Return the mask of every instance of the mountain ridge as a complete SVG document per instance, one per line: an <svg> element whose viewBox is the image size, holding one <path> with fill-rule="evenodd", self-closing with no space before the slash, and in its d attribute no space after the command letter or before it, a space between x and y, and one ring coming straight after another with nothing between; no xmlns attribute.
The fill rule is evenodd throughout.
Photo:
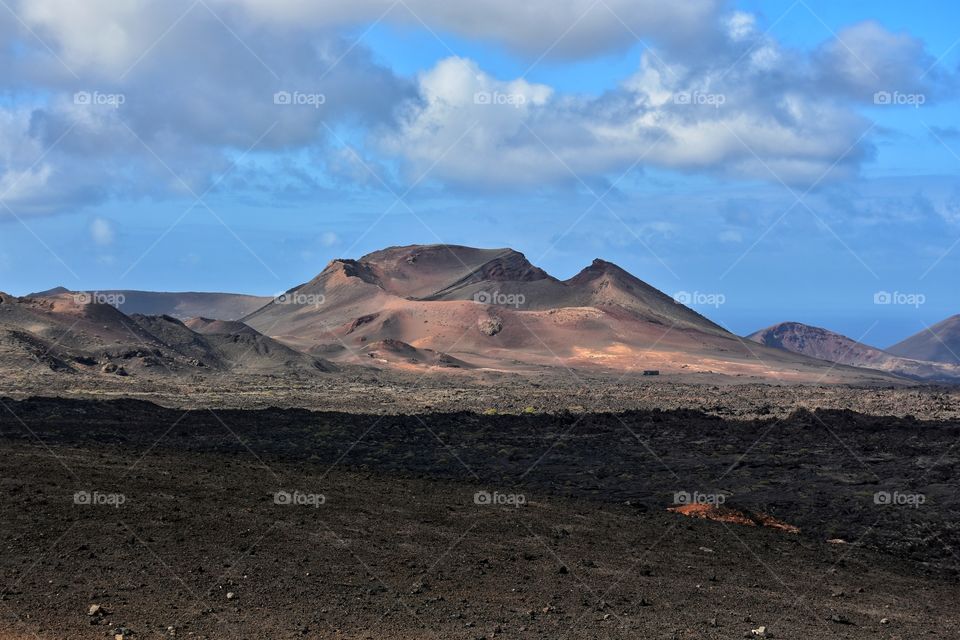
<svg viewBox="0 0 960 640"><path fill-rule="evenodd" d="M646 371L678 375L712 375L757 377L783 383L954 379L954 366L900 358L832 332L795 323L781 323L743 339L614 263L598 258L567 279L556 278L514 249L435 244L386 247L357 258L335 258L311 279L274 298L224 294L143 293L137 304L160 306L164 313L123 313L121 290L90 294L55 288L18 301L22 308L46 308L50 327L35 334L28 328L45 326L33 315L14 316L12 304L0 295L0 326L13 353L52 351L57 332L69 333L75 320L83 332L64 341L64 361L89 361L88 353L98 352L100 361L112 357L108 347L118 343L129 353L139 353L130 340L132 335L175 365L196 366L197 361L228 374L235 367L258 372L317 369L326 371L337 365L448 370L462 374L484 370L534 373L549 369L592 370L624 375ZM248 312L236 318L230 317L239 300L248 305ZM202 312L182 318L185 309L198 309ZM116 304L98 304L104 296Z"/></svg>
<svg viewBox="0 0 960 640"><path fill-rule="evenodd" d="M960 368L948 364L901 357L880 349L862 343L830 330L802 323L789 321L776 324L748 335L747 339L769 347L781 349L840 364L883 371L912 379L949 381L960 380Z"/></svg>
<svg viewBox="0 0 960 640"><path fill-rule="evenodd" d="M888 352L905 357L915 358L955 365L960 365L960 313L947 318L889 347Z"/></svg>
<svg viewBox="0 0 960 640"><path fill-rule="evenodd" d="M120 289L75 291L59 286L48 290L28 294L23 298L48 298L68 294L92 297L105 300L128 315L138 314L149 315L167 315L183 320L198 316L213 317L223 320L236 320L269 302L273 298L244 294L216 292L185 291L181 292L129 290Z"/></svg>
<svg viewBox="0 0 960 640"><path fill-rule="evenodd" d="M770 366L788 380L822 364L803 356L768 350L761 359L735 335L613 263L598 258L567 280L558 279L532 263L520 252L507 248L488 249L436 244L387 247L355 259L333 259L316 277L290 290L284 300L275 300L241 319L250 326L298 350L321 354L336 361L361 363L377 356L371 344L407 344L410 348L447 355L476 368L517 369L544 367L588 367L626 371L641 369L694 373L720 371L735 375L770 375ZM423 357L411 358L409 364L423 364ZM839 377L849 372L838 368Z"/></svg>

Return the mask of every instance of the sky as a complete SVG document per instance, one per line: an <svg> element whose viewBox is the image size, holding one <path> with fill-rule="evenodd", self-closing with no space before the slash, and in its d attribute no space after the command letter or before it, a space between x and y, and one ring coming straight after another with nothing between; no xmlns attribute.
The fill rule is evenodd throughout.
<svg viewBox="0 0 960 640"><path fill-rule="evenodd" d="M487 0L460 3L447 0L98 0L0 0L0 290L20 295L61 285L74 290L121 289L227 291L273 295L314 277L333 258L356 258L385 246L436 243L515 248L556 277L569 278L598 257L615 263L740 335L788 319L815 324L883 348L960 311L957 281L960 265L960 5L945 1L702 0L668 3L651 0Z"/></svg>

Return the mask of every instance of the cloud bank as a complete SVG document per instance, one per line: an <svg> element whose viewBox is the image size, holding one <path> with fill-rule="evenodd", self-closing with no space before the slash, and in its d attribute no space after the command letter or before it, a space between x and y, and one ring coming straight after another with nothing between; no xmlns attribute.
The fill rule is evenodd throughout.
<svg viewBox="0 0 960 640"><path fill-rule="evenodd" d="M708 0L669 4L647 0L451 3L438 0L337 0L315 3L292 0L116 1L21 0L0 18L0 62L6 70L0 86L0 201L20 216L71 211L111 199L194 197L221 186L236 164L235 177L260 173L241 186L267 195L280 187L308 198L314 188L400 189L423 180L451 190L540 190L554 186L593 189L630 171L651 168L737 180L762 180L802 189L854 177L877 152L866 107L876 107L878 96L891 95L891 108L904 107L897 96L921 96L926 103L950 97L955 77L937 66L920 40L869 21L850 26L810 51L793 50L763 32L753 15L730 11L726 3ZM423 30L425 37L453 34L503 48L530 62L582 59L628 49L641 38L648 47L636 71L601 96L573 95L523 77L499 78L469 58L451 54L413 77L400 76L353 33L375 21Z"/></svg>

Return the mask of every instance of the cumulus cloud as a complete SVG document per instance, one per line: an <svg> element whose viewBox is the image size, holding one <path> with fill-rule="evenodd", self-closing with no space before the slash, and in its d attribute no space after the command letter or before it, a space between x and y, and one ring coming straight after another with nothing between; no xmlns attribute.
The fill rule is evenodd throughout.
<svg viewBox="0 0 960 640"><path fill-rule="evenodd" d="M385 137L381 145L389 153L403 157L410 163L410 179L418 180L427 174L463 184L500 184L509 183L532 184L537 180L555 177L557 170L533 165L544 154L532 149L531 134L527 128L535 114L542 113L552 94L550 87L519 80L508 82L500 81L483 72L475 62L460 58L447 58L419 77L421 100L409 105L400 130Z"/></svg>
<svg viewBox="0 0 960 640"><path fill-rule="evenodd" d="M116 233L114 225L111 221L101 217L96 217L91 221L89 230L91 237L94 243L102 247L106 247L111 245L115 242Z"/></svg>
<svg viewBox="0 0 960 640"><path fill-rule="evenodd" d="M566 59L594 56L630 48L640 38L652 38L664 46L689 48L693 44L707 42L713 37L712 24L726 4L723 0L690 0L668 3L657 0L545 0L486 0L482 2L452 2L448 0L330 0L320 3L302 0L239 0L239 4L257 19L283 25L335 26L366 23L376 20L407 26L419 27L424 23L437 33L451 32L465 37L498 42L527 56ZM216 0L214 6L236 5L236 0Z"/></svg>
<svg viewBox="0 0 960 640"><path fill-rule="evenodd" d="M871 102L876 92L895 92L915 94L933 93L936 79L943 79L944 75L935 65L935 59L926 52L922 41L908 34L891 32L875 21L865 21L840 30L836 37L823 44L814 54L815 73L823 89Z"/></svg>
<svg viewBox="0 0 960 640"><path fill-rule="evenodd" d="M738 244L743 242L743 238L742 233L738 230L725 230L719 233L718 238L719 241L726 244Z"/></svg>
<svg viewBox="0 0 960 640"><path fill-rule="evenodd" d="M409 110L398 133L386 141L386 149L407 158L415 175L429 170L441 179L458 183L482 183L524 187L560 182L587 182L585 177L626 170L637 165L800 184L851 174L872 149L860 138L870 125L864 118L828 97L805 94L806 77L771 79L771 73L787 74L792 63L786 59L771 72L768 55L758 62L747 61L733 71L723 62L710 68L692 68L645 56L639 71L616 90L595 99L555 95L550 88L521 80L499 81L480 71L475 62L450 57L419 78L422 100Z"/></svg>
<svg viewBox="0 0 960 640"><path fill-rule="evenodd" d="M24 52L10 62L10 76L0 80L0 90L20 92L17 108L0 108L0 187L8 191L6 202L23 214L47 213L113 196L132 197L193 196L215 185L236 161L252 154L324 147L330 127L373 128L389 124L396 105L415 96L414 86L374 60L368 49L356 47L334 32L290 29L282 38L249 20L227 23L201 3L140 1L118 3L107 0L78 3L62 0L29 0L16 6L26 26L19 29L3 24L4 52L17 48Z"/></svg>
<svg viewBox="0 0 960 640"><path fill-rule="evenodd" d="M873 152L867 118L857 109L877 91L934 91L952 82L951 75L934 68L920 41L870 22L849 26L810 53L786 48L762 31L752 13L730 12L721 0L664 3L653 0L491 0L481 3L455 3L444 0L331 0L321 3L292 0L128 0L20 0L12 5L30 30L6 19L0 25L0 63L6 65L0 88L15 98L0 105L0 193L4 202L25 214L71 210L108 198L187 197L230 186L304 197L321 188L399 190L426 177L451 187L537 189L555 185L596 185L627 170L649 167L803 186L853 176ZM527 57L584 58L635 46L638 35L652 43L634 74L600 97L573 96L524 78L498 78L467 57L450 56L412 78L401 77L340 29L378 20L436 31L500 44Z"/></svg>
<svg viewBox="0 0 960 640"><path fill-rule="evenodd" d="M407 159L413 176L430 169L437 178L454 183L525 187L561 182L589 184L592 177L648 166L743 179L760 179L803 188L855 176L863 162L874 157L870 121L858 109L865 102L873 102L875 92L924 92L924 100L933 100L936 86L944 94L955 78L938 70L918 39L889 31L873 21L847 27L809 53L785 47L759 29L754 15L737 11L715 21L710 54L695 56L666 47L644 55L639 69L616 89L598 98L558 95L549 87L492 78L470 61L451 57L419 77L421 101L407 111L401 129L386 141L386 149ZM501 96L480 103L475 96Z"/></svg>

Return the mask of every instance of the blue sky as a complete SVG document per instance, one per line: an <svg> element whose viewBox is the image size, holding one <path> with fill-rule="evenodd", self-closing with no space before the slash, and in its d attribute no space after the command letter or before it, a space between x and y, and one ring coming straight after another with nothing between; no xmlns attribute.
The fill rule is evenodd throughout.
<svg viewBox="0 0 960 640"><path fill-rule="evenodd" d="M697 309L740 334L783 320L803 320L883 347L959 311L956 281L960 259L959 9L951 2L692 1L671 6L651 0L532 0L524 5L498 0L459 5L437 0L331 0L322 4L287 0L206 0L202 2L23 0L0 12L0 290L19 294L60 285L76 289L210 290L273 294L313 277L334 257L355 257L388 245L444 242L490 247L511 246L557 277L570 277L597 256L615 262L665 292L721 294L724 304ZM898 293L889 305L874 303L881 292Z"/></svg>

